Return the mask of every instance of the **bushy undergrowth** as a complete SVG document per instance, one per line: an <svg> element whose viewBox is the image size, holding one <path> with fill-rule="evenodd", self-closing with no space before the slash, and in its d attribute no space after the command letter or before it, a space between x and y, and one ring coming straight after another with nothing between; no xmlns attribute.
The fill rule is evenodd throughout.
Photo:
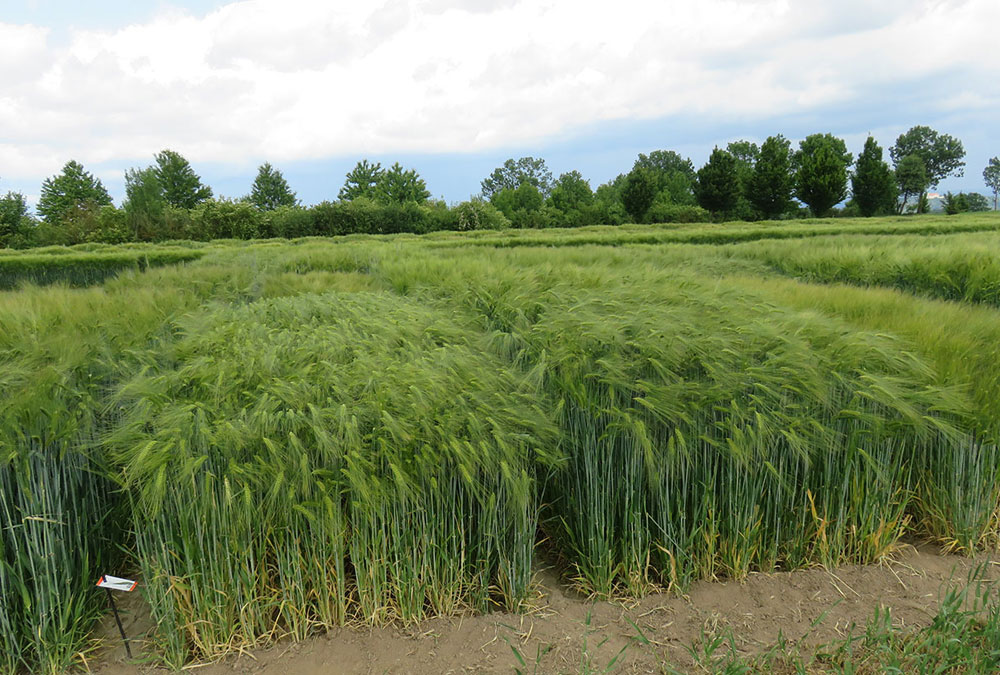
<svg viewBox="0 0 1000 675"><path fill-rule="evenodd" d="M889 304L867 317L851 316L848 307L874 308L875 291L809 286L767 275L768 258L706 246L615 247L639 231L586 228L576 236L553 231L545 246L492 249L504 233L438 236L216 243L184 249L200 257L185 266L127 270L100 288L27 288L0 296L0 497L0 591L15 599L0 606L0 671L63 671L83 648L100 603L92 578L99 572L139 572L156 618L163 657L171 666L356 620L376 624L468 609L517 608L527 592L539 530L570 578L593 594L640 594L657 587L683 589L694 579L819 564L872 561L892 551L902 535L932 538L960 551L996 546L999 462L992 386L973 381L996 351L981 335L1000 333L1000 317L979 306L976 321L920 334L913 305ZM51 250L34 256L51 260L147 254L141 246L106 249L93 243L91 252ZM716 237L727 228L652 228L656 236ZM828 225L795 225L819 251ZM911 221L886 220L863 226L905 232ZM971 361L945 357L962 344ZM761 225L752 236L764 240L774 227Z"/></svg>

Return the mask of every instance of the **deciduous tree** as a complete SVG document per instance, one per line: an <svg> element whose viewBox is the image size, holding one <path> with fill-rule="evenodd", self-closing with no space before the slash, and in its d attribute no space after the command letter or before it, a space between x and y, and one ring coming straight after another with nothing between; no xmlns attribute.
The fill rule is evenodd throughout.
<svg viewBox="0 0 1000 675"><path fill-rule="evenodd" d="M515 220L519 211L529 213L542 210L544 198L535 186L529 183L522 183L518 188L506 188L493 195L492 204L509 218Z"/></svg>
<svg viewBox="0 0 1000 675"><path fill-rule="evenodd" d="M780 135L770 137L762 144L750 183L749 200L766 218L774 218L786 212L790 206L793 181L791 170L791 153L789 141Z"/></svg>
<svg viewBox="0 0 1000 675"><path fill-rule="evenodd" d="M560 175L553 188L550 197L552 205L564 213L570 213L590 205L593 200L593 193L588 182L583 177L580 172L576 170Z"/></svg>
<svg viewBox="0 0 1000 675"><path fill-rule="evenodd" d="M988 199L983 195L979 193L960 193L960 195L966 202L968 208L967 210L971 212L984 212L990 210L990 204Z"/></svg>
<svg viewBox="0 0 1000 675"><path fill-rule="evenodd" d="M732 209L735 205L740 192L736 159L728 152L715 147L707 163L697 172L696 193L698 204L703 208L714 214Z"/></svg>
<svg viewBox="0 0 1000 675"><path fill-rule="evenodd" d="M736 167L739 185L739 194L736 205L732 210L734 218L744 220L755 220L759 218L760 214L750 201L749 197L755 166L760 154L760 147L755 143L744 140L740 140L729 143L726 149L736 160Z"/></svg>
<svg viewBox="0 0 1000 675"><path fill-rule="evenodd" d="M625 178L621 193L622 202L626 211L634 222L641 222L656 197L656 182L655 177L650 170L642 167L635 167Z"/></svg>
<svg viewBox="0 0 1000 675"><path fill-rule="evenodd" d="M126 197L123 206L126 221L134 240L154 239L163 222L167 203L156 171L152 166L144 169L128 169L125 174L125 183Z"/></svg>
<svg viewBox="0 0 1000 675"><path fill-rule="evenodd" d="M25 196L19 192L8 191L0 200L0 247L6 247L11 245L12 241L20 235L24 234L31 223L28 206Z"/></svg>
<svg viewBox="0 0 1000 675"><path fill-rule="evenodd" d="M726 149L728 153L732 155L736 162L737 174L739 178L741 190L741 194L745 195L748 191L750 183L756 163L760 155L760 149L758 145L749 141L744 140L729 142Z"/></svg>
<svg viewBox="0 0 1000 675"><path fill-rule="evenodd" d="M989 162L983 173L983 177L986 184L993 192L993 196L994 200L993 205L995 211L998 207L998 196L1000 196L1000 158L994 156Z"/></svg>
<svg viewBox="0 0 1000 675"><path fill-rule="evenodd" d="M490 202L497 209L508 219L513 227L519 228L544 226L544 198L540 191L532 184L528 182L523 182L516 188L506 188L494 194Z"/></svg>
<svg viewBox="0 0 1000 675"><path fill-rule="evenodd" d="M413 202L419 204L425 203L430 196L425 183L413 169L406 170L397 162L380 176L374 190L375 199L381 203L385 204Z"/></svg>
<svg viewBox="0 0 1000 675"><path fill-rule="evenodd" d="M895 177L899 192L900 199L897 208L898 213L903 213L906 205L910 199L915 196L918 198L918 212L922 211L920 202L926 200L925 193L929 184L926 168L923 160L917 154L912 154L901 159L896 166Z"/></svg>
<svg viewBox="0 0 1000 675"><path fill-rule="evenodd" d="M674 204L693 204L695 200L694 193L696 174L693 163L688 159L671 150L655 150L648 155L640 154L633 167L647 169L654 180L658 197Z"/></svg>
<svg viewBox="0 0 1000 675"><path fill-rule="evenodd" d="M813 134L801 141L800 148L793 157L793 165L795 169L795 196L807 205L816 216L823 216L836 204L845 199L847 192L847 171L852 162L852 158L843 140L828 134Z"/></svg>
<svg viewBox="0 0 1000 675"><path fill-rule="evenodd" d="M612 225L619 225L626 221L628 217L621 197L621 193L624 186L625 174L621 174L613 180L598 186L594 193L594 208L595 216L599 222Z"/></svg>
<svg viewBox="0 0 1000 675"><path fill-rule="evenodd" d="M907 132L899 136L895 144L889 151L897 171L905 157L914 155L920 158L924 165L927 183L925 189L934 188L949 174L960 178L963 174L965 152L961 141L947 134L941 134L927 126L914 126Z"/></svg>
<svg viewBox="0 0 1000 675"><path fill-rule="evenodd" d="M502 166L495 169L481 184L482 194L487 199L491 199L494 194L506 189L516 189L525 182L533 186L546 198L551 193L553 176L546 165L544 159L538 159L528 156L517 160L511 159L506 160Z"/></svg>
<svg viewBox="0 0 1000 675"><path fill-rule="evenodd" d="M195 173L188 160L173 150L165 149L155 155L155 163L152 168L163 192L163 197L167 204L181 209L190 209L213 197L212 189L202 183L200 177Z"/></svg>
<svg viewBox="0 0 1000 675"><path fill-rule="evenodd" d="M640 153L633 168L646 168L658 174L667 174L673 171L679 172L692 179L697 175L693 164L689 158L685 158L676 152L669 150L656 150L647 155Z"/></svg>

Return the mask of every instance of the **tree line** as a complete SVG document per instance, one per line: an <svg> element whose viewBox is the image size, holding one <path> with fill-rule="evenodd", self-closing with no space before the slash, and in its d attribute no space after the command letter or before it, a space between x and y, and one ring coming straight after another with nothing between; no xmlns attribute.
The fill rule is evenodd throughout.
<svg viewBox="0 0 1000 675"><path fill-rule="evenodd" d="M927 193L947 177L963 175L965 151L960 140L925 126L914 126L889 149L890 167L879 144L870 136L856 159L848 152L845 141L830 134L810 134L795 147L782 135L771 136L759 145L743 139L713 150L705 165L696 170L691 160L667 149L639 155L631 170L594 189L578 170L554 177L542 158L509 159L481 182L481 194L453 206L432 198L420 174L397 163L387 168L363 159L347 174L336 200L303 207L281 172L269 163L261 164L248 194L238 199L216 198L183 156L169 149L156 154L152 165L125 172L125 199L116 208L103 183L71 159L58 174L44 180L34 216L23 195L12 191L0 198L0 246L21 248L55 244L233 238L242 239L364 233L424 233L439 230L568 227L602 224L759 220L831 215L866 216L928 211ZM976 193L949 195L943 204L947 213L990 209L987 198ZM982 175L992 192L994 210L1000 193L1000 159L992 158Z"/></svg>
<svg viewBox="0 0 1000 675"><path fill-rule="evenodd" d="M960 140L924 126L916 126L900 136L889 152L893 168L883 159L883 150L871 135L855 160L847 150L845 141L830 134L816 134L806 137L794 151L789 141L780 135L768 138L760 147L744 141L731 144L724 150L716 147L705 166L698 171L695 190L699 204L714 213L769 218L778 218L788 213L796 199L816 217L828 216L834 207L850 197L842 212L848 215L873 216L904 212L907 208L920 214L928 210L927 191L936 187L947 176L963 176L965 151ZM947 196L945 206L948 211L986 210L990 207L985 197L976 193Z"/></svg>

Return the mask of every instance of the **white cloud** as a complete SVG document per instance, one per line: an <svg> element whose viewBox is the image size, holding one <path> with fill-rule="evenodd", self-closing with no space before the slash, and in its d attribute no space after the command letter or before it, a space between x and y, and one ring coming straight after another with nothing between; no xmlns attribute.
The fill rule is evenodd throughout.
<svg viewBox="0 0 1000 675"><path fill-rule="evenodd" d="M46 28L0 24L0 175L42 176L54 173L70 156L85 162L142 163L163 147L175 148L193 161L242 163L255 158L285 160L380 153L477 151L507 145L525 145L599 121L656 117L681 113L732 119L774 116L879 96L882 89L937 74L995 87L994 30L1000 23L1000 4L992 0L884 0L876 6L866 0L619 0L614 3L596 0L389 0L380 4L311 2L304 0L249 0L229 4L203 17L172 10L144 24L106 30L73 32L67 44L52 44ZM967 102L996 101L994 93L969 91Z"/></svg>
<svg viewBox="0 0 1000 675"><path fill-rule="evenodd" d="M46 55L46 42L48 30L42 27L27 25L22 26L0 23L0 63L2 67L5 88L35 79L42 70Z"/></svg>

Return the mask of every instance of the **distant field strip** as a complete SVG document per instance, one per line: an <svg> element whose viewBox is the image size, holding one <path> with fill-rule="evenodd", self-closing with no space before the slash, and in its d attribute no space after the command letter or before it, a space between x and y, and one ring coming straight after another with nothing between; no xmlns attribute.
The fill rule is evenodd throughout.
<svg viewBox="0 0 1000 675"><path fill-rule="evenodd" d="M840 221L792 221L784 223L773 222L749 224L743 223L655 226L586 227L575 230L561 230L482 232L467 238L441 233L425 236L430 246L482 246L504 248L541 246L546 247L599 245L611 246L677 244L729 244L774 239L800 239L849 234L864 235L894 235L915 234L925 236L972 232L992 232L1000 230L1000 218L992 214L979 214L975 217L959 219L939 219L918 222L905 217L871 220L855 219Z"/></svg>
<svg viewBox="0 0 1000 675"><path fill-rule="evenodd" d="M942 299L1000 306L1000 234L991 232L965 235L948 234L929 238L917 236L877 237L860 238L842 235L826 238L822 242L804 241L758 242L727 247L720 252L735 258L743 258L761 262L782 274L807 281L887 287Z"/></svg>
<svg viewBox="0 0 1000 675"><path fill-rule="evenodd" d="M43 285L59 282L64 282L72 286L87 286L99 283L125 270L132 269L141 271L151 267L174 264L196 260L204 254L198 250L159 250L155 249L132 251L126 250L89 253L63 250L58 252L52 251L41 253L31 251L16 255L0 256L0 289L11 289L23 283Z"/></svg>

